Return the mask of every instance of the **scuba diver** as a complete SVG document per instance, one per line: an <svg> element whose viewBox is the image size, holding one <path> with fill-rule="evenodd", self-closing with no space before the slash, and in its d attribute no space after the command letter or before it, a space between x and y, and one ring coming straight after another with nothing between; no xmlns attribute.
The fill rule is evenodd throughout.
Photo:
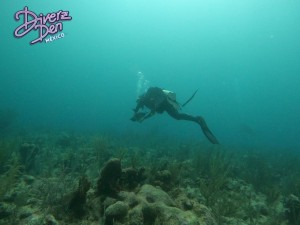
<svg viewBox="0 0 300 225"><path fill-rule="evenodd" d="M134 110L134 114L131 119L133 121L142 122L146 119L150 118L152 116L156 113L162 113L165 111L172 117L177 120L184 120L196 122L198 124L199 124L204 134L212 144L220 144L216 138L209 129L204 119L200 116L194 116L184 113L180 113L181 106L176 100L176 94L173 92L156 87L150 87L147 92L140 96L137 100L137 104ZM182 107L186 105L193 98L197 91L182 105ZM140 112L138 111L146 106L151 111L147 112Z"/></svg>

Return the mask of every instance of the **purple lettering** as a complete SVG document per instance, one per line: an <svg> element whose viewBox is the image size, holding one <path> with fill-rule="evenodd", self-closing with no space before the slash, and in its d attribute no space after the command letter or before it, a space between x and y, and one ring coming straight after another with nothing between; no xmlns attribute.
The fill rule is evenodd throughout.
<svg viewBox="0 0 300 225"><path fill-rule="evenodd" d="M57 21L60 20L60 15L61 17L62 10L61 10L57 12L56 15L57 16L56 19Z"/></svg>
<svg viewBox="0 0 300 225"><path fill-rule="evenodd" d="M31 44L34 44L38 42L42 42L45 37L49 34L54 34L62 30L62 23L56 23L58 24L53 24L48 27L45 25L36 25L36 28L39 29L39 38L36 39L31 42ZM52 42L51 38L50 36L50 39Z"/></svg>
<svg viewBox="0 0 300 225"><path fill-rule="evenodd" d="M15 19L18 20L20 20L20 15L23 15L23 24L20 26L16 28L14 33L15 37L22 37L24 36L32 30L35 26L38 21L38 18L34 12L28 11L28 7L24 7L24 10L22 10L18 11L15 15ZM30 20L28 19L30 19L29 17L34 18ZM22 31L23 29L23 33ZM21 30L21 34L20 32Z"/></svg>
<svg viewBox="0 0 300 225"><path fill-rule="evenodd" d="M30 42L32 45L38 42L42 42L45 39L46 42L46 43L53 40L60 38L60 36L52 37L46 39L46 36L50 34L55 34L63 30L63 25L60 21L68 20L72 20L72 16L69 16L69 11L63 11L61 10L55 13L49 13L45 15L41 14L38 16L33 12L29 10L26 5L23 10L16 12L15 16L15 20L20 20L23 15L23 24L16 28L14 32L14 37L20 38L24 36L33 30L37 30L39 35L38 38Z"/></svg>
<svg viewBox="0 0 300 225"><path fill-rule="evenodd" d="M54 34L56 29L55 25L51 25L48 27L48 31L50 34Z"/></svg>
<svg viewBox="0 0 300 225"><path fill-rule="evenodd" d="M43 24L46 24L49 20L49 23L54 23L56 20L55 16L56 17L54 13L50 13L45 16L42 16L43 20ZM53 14L54 16L54 21L53 18Z"/></svg>
<svg viewBox="0 0 300 225"><path fill-rule="evenodd" d="M69 11L62 11L62 16L61 14L60 20L71 20L72 18L73 17L69 16Z"/></svg>
<svg viewBox="0 0 300 225"><path fill-rule="evenodd" d="M30 42L30 44L34 44L38 42L42 42L44 38L48 35L48 27L46 25L42 25L40 24L35 26L35 30L37 30L38 28L39 34L39 38L36 39Z"/></svg>

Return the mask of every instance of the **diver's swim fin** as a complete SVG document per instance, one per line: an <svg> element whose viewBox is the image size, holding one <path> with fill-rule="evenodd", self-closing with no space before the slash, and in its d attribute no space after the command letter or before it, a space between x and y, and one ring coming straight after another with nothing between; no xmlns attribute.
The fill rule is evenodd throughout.
<svg viewBox="0 0 300 225"><path fill-rule="evenodd" d="M197 122L200 126L204 134L212 144L219 144L218 140L216 138L209 129L205 121L202 117L198 116L197 118Z"/></svg>

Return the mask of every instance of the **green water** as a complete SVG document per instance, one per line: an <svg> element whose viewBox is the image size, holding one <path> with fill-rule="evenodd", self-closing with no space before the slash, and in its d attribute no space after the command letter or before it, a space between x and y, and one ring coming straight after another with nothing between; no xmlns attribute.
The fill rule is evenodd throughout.
<svg viewBox="0 0 300 225"><path fill-rule="evenodd" d="M16 110L18 116L14 124L14 130L36 131L41 129L82 132L97 132L106 131L120 133L125 133L129 131L148 134L149 130L157 134L185 139L194 138L205 140L198 127L191 123L174 121L166 115L154 117L142 124L131 123L130 119L137 95L151 86L158 86L176 92L178 101L183 103L199 87L198 95L182 110L187 113L203 116L222 144L239 145L261 145L299 148L300 94L299 88L300 56L300 3L294 0L284 1L275 0L261 1L238 0L222 1L107 1L61 1L55 0L50 2L40 1L2 1L0 17L0 108ZM22 20L16 21L14 17L17 11L22 10L26 6L37 15L61 11L68 11L73 20L62 22L64 37L48 43L44 41L30 46L30 42L38 37L38 31L33 31L21 38L15 38L13 34L16 28L22 24ZM143 73L143 80L138 76L138 72Z"/></svg>

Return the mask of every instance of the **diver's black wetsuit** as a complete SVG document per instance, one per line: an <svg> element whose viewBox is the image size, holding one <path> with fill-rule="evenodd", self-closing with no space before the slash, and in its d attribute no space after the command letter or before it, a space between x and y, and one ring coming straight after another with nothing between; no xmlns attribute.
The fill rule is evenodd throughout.
<svg viewBox="0 0 300 225"><path fill-rule="evenodd" d="M195 122L200 125L203 132L210 142L214 144L220 144L216 138L209 129L205 121L202 117L198 116L194 116L187 114L179 112L180 106L176 101L176 99L171 99L164 93L163 89L156 87L150 87L146 93L139 97L136 108L134 110L135 113L131 119L132 121L136 121L141 122L146 119L152 116L156 113L163 113L165 110L172 118L179 120L186 120ZM145 106L151 110L149 113L139 112L139 110Z"/></svg>

